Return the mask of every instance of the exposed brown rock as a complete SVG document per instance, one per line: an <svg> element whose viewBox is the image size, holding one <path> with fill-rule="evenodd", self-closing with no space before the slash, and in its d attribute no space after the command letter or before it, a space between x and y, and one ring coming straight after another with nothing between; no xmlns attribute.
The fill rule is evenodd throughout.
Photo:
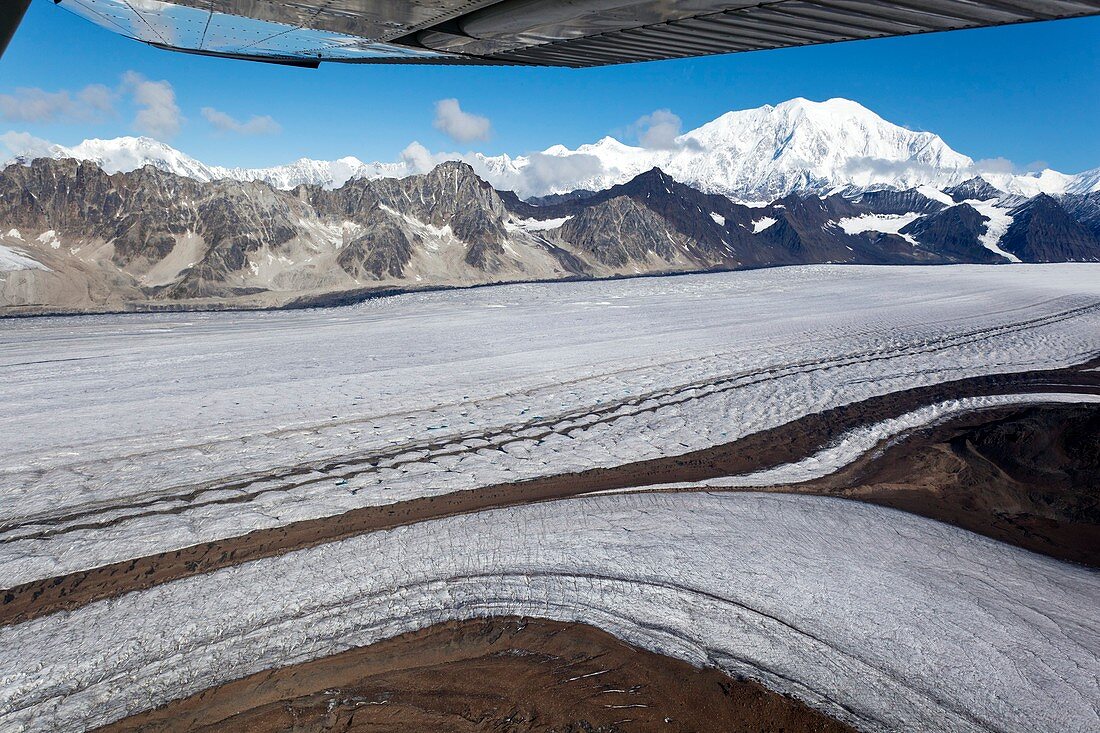
<svg viewBox="0 0 1100 733"><path fill-rule="evenodd" d="M946 522L1017 546L1065 560L1100 568L1100 404L1004 407L967 414L929 428L916 431L881 453L875 452L842 471L820 481L789 487L790 492L825 493L884 505Z"/></svg>
<svg viewBox="0 0 1100 733"><path fill-rule="evenodd" d="M44 266L0 282L0 313L53 313L122 310L257 308L365 297L396 288L449 287L513 281L612 276L821 263L878 264L938 264L1001 261L977 240L986 218L965 204L946 209L918 191L871 191L854 198L790 195L763 208L752 208L685 186L656 168L603 192L550 198L540 206L494 190L465 163L447 162L426 173L399 179L353 179L333 191L310 185L283 192L265 183L222 180L204 183L151 167L109 175L89 161L41 159L0 170L0 243L13 245ZM1095 201L1088 196L1040 197L1021 203L1003 245L1026 261L1100 260ZM910 212L927 215L906 230L919 244L893 234L847 233L837 222L862 214ZM529 231L517 219L567 219L562 227ZM763 218L776 220L771 227L758 226Z"/></svg>
<svg viewBox="0 0 1100 733"><path fill-rule="evenodd" d="M379 733L383 731L535 731L581 733L665 731L720 731L724 733L846 733L852 730L795 700L766 690L753 682L733 680L719 671L698 669L681 661L634 648L591 626L534 619L498 618L448 623L319 660L256 674L99 729L101 733L206 731Z"/></svg>

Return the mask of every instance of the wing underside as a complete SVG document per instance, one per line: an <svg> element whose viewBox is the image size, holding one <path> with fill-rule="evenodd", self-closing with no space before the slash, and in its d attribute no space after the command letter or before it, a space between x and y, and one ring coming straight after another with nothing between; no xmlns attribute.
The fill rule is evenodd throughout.
<svg viewBox="0 0 1100 733"><path fill-rule="evenodd" d="M973 28L1100 14L1100 0L935 0L892 2L869 0L789 0L726 2L705 0L171 0L60 0L59 5L108 29L158 47L193 53L310 66L323 62L374 63L491 64L583 67L779 48Z"/></svg>

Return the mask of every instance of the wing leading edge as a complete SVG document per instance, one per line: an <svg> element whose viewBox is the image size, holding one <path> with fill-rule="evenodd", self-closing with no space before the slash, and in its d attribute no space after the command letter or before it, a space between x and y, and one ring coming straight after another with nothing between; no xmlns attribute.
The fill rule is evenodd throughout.
<svg viewBox="0 0 1100 733"><path fill-rule="evenodd" d="M770 49L1011 24L1100 14L1100 0L906 0L898 3L875 0L786 0L726 2L703 0L56 0L58 5L108 29L157 47L191 53L308 66L324 62L367 63L517 65L583 67Z"/></svg>

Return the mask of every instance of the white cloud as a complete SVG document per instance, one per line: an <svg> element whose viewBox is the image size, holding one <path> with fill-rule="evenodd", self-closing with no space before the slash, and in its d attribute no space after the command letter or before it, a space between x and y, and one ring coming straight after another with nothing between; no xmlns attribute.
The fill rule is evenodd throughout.
<svg viewBox="0 0 1100 733"><path fill-rule="evenodd" d="M122 89L132 95L133 101L139 108L133 123L135 129L142 133L161 138L170 138L178 133L183 121L182 114L176 102L174 89L168 81L150 81L137 72L129 71L123 75Z"/></svg>
<svg viewBox="0 0 1100 733"><path fill-rule="evenodd" d="M440 163L449 160L461 160L465 157L457 153L432 153L419 142L413 141L400 153L400 158L406 169L407 173L412 174L426 173Z"/></svg>
<svg viewBox="0 0 1100 733"><path fill-rule="evenodd" d="M1034 161L1024 165L1019 165L1004 157L982 159L974 162L974 168L979 175L988 175L992 176L1005 175L1024 175L1041 173L1051 167L1048 162L1040 160Z"/></svg>
<svg viewBox="0 0 1100 733"><path fill-rule="evenodd" d="M918 161L906 160L894 160L872 157L853 158L846 162L843 169L845 175L857 182L866 179L874 181L886 178L892 179L896 178L913 180L920 179L934 180L939 173L938 169L929 164Z"/></svg>
<svg viewBox="0 0 1100 733"><path fill-rule="evenodd" d="M41 157L51 157L56 147L48 141L23 132L10 131L0 135L0 146L3 152L3 161L15 157L24 157L30 159Z"/></svg>
<svg viewBox="0 0 1100 733"><path fill-rule="evenodd" d="M151 81L135 71L127 71L116 89L100 84L89 85L74 93L67 90L48 91L37 88L20 88L9 94L0 94L0 118L14 122L43 123L93 123L100 122L116 113L116 104L126 97L138 108L133 123L134 128L140 132L163 138L170 138L178 132L183 120L172 85L166 81Z"/></svg>
<svg viewBox="0 0 1100 733"><path fill-rule="evenodd" d="M574 154L563 156L534 153L527 156L526 163L516 168L488 167L483 157L475 153L441 152L432 152L419 142L413 142L402 151L400 158L406 175L426 173L445 161L462 161L470 165L478 175L499 190L515 191L521 197L544 194L551 190L565 189L570 190L576 187L578 181L600 176L605 172L603 164L597 156L583 154Z"/></svg>
<svg viewBox="0 0 1100 733"><path fill-rule="evenodd" d="M491 135L491 121L486 117L462 111L458 99L451 98L437 101L434 127L458 142L466 143L478 140L487 141Z"/></svg>
<svg viewBox="0 0 1100 733"><path fill-rule="evenodd" d="M680 135L682 127L682 120L668 109L658 109L652 113L641 117L632 126L639 142L644 148L668 150L676 148L676 138Z"/></svg>
<svg viewBox="0 0 1100 733"><path fill-rule="evenodd" d="M538 192L544 192L561 188L572 190L580 181L601 175L604 170L603 162L596 156L585 154L573 154L566 156L549 155L542 153L534 153L528 157L528 165L521 169L521 179L518 183L517 192L521 195L531 195Z"/></svg>
<svg viewBox="0 0 1100 733"><path fill-rule="evenodd" d="M202 115L218 132L226 132L244 135L267 135L280 133L282 127L270 116L253 116L243 123L226 113L211 107L204 107L200 110Z"/></svg>
<svg viewBox="0 0 1100 733"><path fill-rule="evenodd" d="M37 88L19 88L12 94L0 94L0 118L14 122L46 123L91 122L101 119L112 112L116 93L104 85L95 84L87 86L75 93L65 90L50 92Z"/></svg>
<svg viewBox="0 0 1100 733"><path fill-rule="evenodd" d="M1001 157L996 158L986 159L976 161L974 165L975 169L980 173L1003 174L1012 174L1017 171L1017 167L1011 160Z"/></svg>
<svg viewBox="0 0 1100 733"><path fill-rule="evenodd" d="M655 150L679 150L687 148L700 149L699 143L694 139L679 140L682 129L682 121L680 117L668 109L659 109L647 115L643 115L630 126L630 132L635 136L642 147Z"/></svg>

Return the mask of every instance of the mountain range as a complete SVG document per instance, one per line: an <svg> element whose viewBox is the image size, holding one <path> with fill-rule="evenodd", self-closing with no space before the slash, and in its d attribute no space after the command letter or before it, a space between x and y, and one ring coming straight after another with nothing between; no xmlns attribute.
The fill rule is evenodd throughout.
<svg viewBox="0 0 1100 733"><path fill-rule="evenodd" d="M29 165L13 164L0 172L0 305L7 314L227 307L255 308L347 302L397 290L531 280L625 276L819 263L921 264L1100 261L1100 192L1027 198L1007 195L979 177L946 189L879 189L841 195L790 194L763 206L748 206L683 184L656 168L604 191L555 197L535 203L494 188L465 163L446 161L427 173L396 179L353 179L335 189L303 184L287 192L263 182L224 180L203 182L147 166L132 172L110 174L88 161L37 159Z"/></svg>
<svg viewBox="0 0 1100 733"><path fill-rule="evenodd" d="M578 188L535 197L499 188L470 162L444 161L413 175L356 175L336 184L355 165L303 165L257 181L254 173L209 168L158 143L140 140L119 148L89 140L73 153L13 161L0 172L0 309L6 314L223 307L257 308L344 302L398 290L534 280L611 277L806 264L924 264L1100 261L1100 196L1094 176L1063 177L1053 193L1031 191L1061 180L1053 172L1020 181L966 175L970 163L930 134L854 121L862 109L852 103L815 105L795 100L783 111L784 125L773 129L777 107L729 115L673 141L678 148L660 152L670 171L656 166L635 173L644 158L615 142L587 148L623 153L609 178L584 179ZM855 154L878 160L885 155L910 156L890 169L893 183L850 176ZM721 193L735 185L756 195L779 192L763 204ZM578 152L561 150L542 155L568 162ZM856 117L831 118L836 109Z"/></svg>
<svg viewBox="0 0 1100 733"><path fill-rule="evenodd" d="M644 147L627 145L611 137L573 149L558 145L537 153L520 156L446 153L434 154L413 142L395 163L366 163L352 156L326 162L304 158L287 165L254 169L211 166L153 139L125 137L111 140L89 140L72 147L30 142L16 159L24 163L36 157L69 158L94 162L109 173L134 171L146 165L201 181L219 180L262 181L285 191L304 184L334 189L355 178L401 177L427 172L445 160L463 160L497 189L514 191L525 198L610 188L655 167L704 192L721 194L741 203L768 202L797 191L824 194L843 188L915 188L926 184L938 188L955 185L979 175L1002 192L1026 196L1088 193L1100 188L1100 168L1072 176L1048 169L1022 175L988 168L953 150L936 134L912 131L887 121L856 102L843 99L815 102L799 98L776 105L730 112L694 130Z"/></svg>

